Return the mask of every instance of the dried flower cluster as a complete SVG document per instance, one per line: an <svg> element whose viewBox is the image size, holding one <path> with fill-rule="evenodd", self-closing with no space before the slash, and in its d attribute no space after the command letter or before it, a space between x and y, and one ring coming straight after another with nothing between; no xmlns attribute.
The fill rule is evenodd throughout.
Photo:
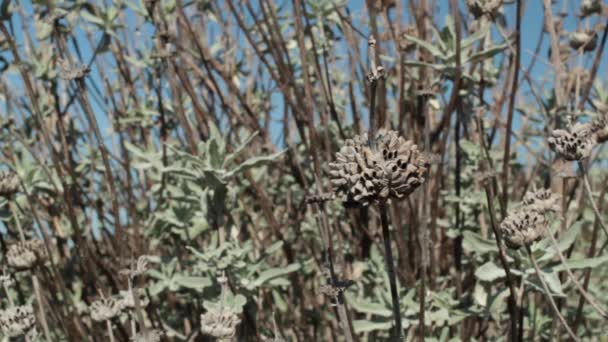
<svg viewBox="0 0 608 342"><path fill-rule="evenodd" d="M5 197L10 197L18 191L19 183L19 179L16 173L12 171L0 171L0 196Z"/></svg>
<svg viewBox="0 0 608 342"><path fill-rule="evenodd" d="M336 162L329 164L330 168L329 174L334 191L346 204L359 205L368 205L375 201L381 202L391 199L400 199L408 195L425 182L430 164L430 158L419 151L417 147L413 142L405 140L394 131L380 131L370 146L367 135L357 136L346 141L344 145L336 155Z"/></svg>
<svg viewBox="0 0 608 342"><path fill-rule="evenodd" d="M59 59L58 61L60 66L59 73L59 78L66 80L75 80L84 78L91 71L87 65L76 65L74 66L70 64L69 60Z"/></svg>
<svg viewBox="0 0 608 342"><path fill-rule="evenodd" d="M12 337L18 337L29 333L34 328L35 322L35 318L33 308L29 304L24 306L18 306L9 308L5 310L0 310L0 329L5 336Z"/></svg>
<svg viewBox="0 0 608 342"><path fill-rule="evenodd" d="M593 148L598 144L598 135L606 129L608 123L605 117L599 117L588 123L583 124L579 123L575 124L570 131L560 129L553 131L551 137L548 138L548 143L551 149L563 158L570 161L579 160L589 157Z"/></svg>
<svg viewBox="0 0 608 342"><path fill-rule="evenodd" d="M16 269L29 269L43 262L47 259L47 255L45 251L44 244L41 240L35 239L37 240L30 240L16 243L10 246L6 254L6 258L8 265Z"/></svg>
<svg viewBox="0 0 608 342"><path fill-rule="evenodd" d="M499 228L501 236L508 247L516 249L529 244L542 238L546 230L548 223L546 214L550 212L556 212L560 210L559 201L559 197L552 194L550 190L543 189L535 192L528 192L524 197L521 207L510 213L502 222Z"/></svg>
<svg viewBox="0 0 608 342"><path fill-rule="evenodd" d="M583 18L595 14L601 14L602 10L602 0L583 0L581 1L580 10L580 16Z"/></svg>
<svg viewBox="0 0 608 342"><path fill-rule="evenodd" d="M236 327L241 321L237 314L232 310L228 308L223 308L219 311L211 310L202 315L201 316L201 331L206 334L221 340L232 338L236 333Z"/></svg>

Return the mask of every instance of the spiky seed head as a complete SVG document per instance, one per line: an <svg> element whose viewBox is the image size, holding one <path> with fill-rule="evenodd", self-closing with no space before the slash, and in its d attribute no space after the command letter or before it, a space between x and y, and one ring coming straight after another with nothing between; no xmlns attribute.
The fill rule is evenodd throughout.
<svg viewBox="0 0 608 342"><path fill-rule="evenodd" d="M202 315L201 316L201 331L206 334L221 340L224 339L231 339L236 333L236 327L241 321L237 314L232 310L228 308L223 308L219 311L211 310Z"/></svg>
<svg viewBox="0 0 608 342"><path fill-rule="evenodd" d="M430 164L430 157L419 151L415 144L398 136L397 132L380 130L370 146L367 135L356 136L352 139L347 140L342 148L336 155L336 161L329 164L330 168L329 173L332 186L334 191L346 204L366 206L375 201L382 202L391 199L400 199L406 197L425 182Z"/></svg>
<svg viewBox="0 0 608 342"><path fill-rule="evenodd" d="M19 180L18 176L15 172L8 170L9 171L3 170L5 171L0 171L0 196L8 198L18 192L19 186Z"/></svg>
<svg viewBox="0 0 608 342"><path fill-rule="evenodd" d="M588 123L576 123L570 131L559 129L552 132L551 136L547 140L550 148L564 159L571 161L581 160L590 156L592 149L598 144L598 135L607 128L607 122L605 117L598 117Z"/></svg>
<svg viewBox="0 0 608 342"><path fill-rule="evenodd" d="M582 47L584 52L592 51L597 47L598 36L597 32L590 30L579 30L581 31L571 32L569 39L569 43L570 47L574 50L578 50Z"/></svg>
<svg viewBox="0 0 608 342"><path fill-rule="evenodd" d="M29 240L22 242L18 242L10 246L7 252L6 257L8 265L16 269L29 269L46 261L47 257L43 241L36 239L34 240Z"/></svg>
<svg viewBox="0 0 608 342"><path fill-rule="evenodd" d="M150 329L145 332L140 332L135 335L132 339L133 342L160 342L162 334L161 331L154 329Z"/></svg>
<svg viewBox="0 0 608 342"><path fill-rule="evenodd" d="M102 297L90 304L90 315L92 320L99 322L103 322L111 319L118 316L123 308L123 301L118 298L112 297Z"/></svg>
<svg viewBox="0 0 608 342"><path fill-rule="evenodd" d="M521 206L517 209L511 212L501 223L499 227L500 234L506 246L510 248L517 249L524 245L528 245L542 238L547 230L548 223L548 219L546 215L550 212L555 212L559 211L559 197L552 194L548 189L542 189L534 192L529 192L525 195Z"/></svg>
<svg viewBox="0 0 608 342"><path fill-rule="evenodd" d="M35 319L33 308L30 304L23 306L18 306L6 309L7 310L0 310L0 328L5 336L12 337L18 337L26 334L34 327Z"/></svg>

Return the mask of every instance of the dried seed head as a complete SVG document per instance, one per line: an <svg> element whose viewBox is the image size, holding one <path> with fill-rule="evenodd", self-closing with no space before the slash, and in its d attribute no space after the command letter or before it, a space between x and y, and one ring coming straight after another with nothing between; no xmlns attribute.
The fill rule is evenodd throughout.
<svg viewBox="0 0 608 342"><path fill-rule="evenodd" d="M7 310L0 310L0 328L5 336L12 337L18 337L27 334L34 327L35 321L34 311L31 305L24 306L18 306L6 309Z"/></svg>
<svg viewBox="0 0 608 342"><path fill-rule="evenodd" d="M579 123L575 124L570 131L559 129L552 132L552 136L548 138L548 143L550 148L564 159L571 161L580 160L590 156L592 150L598 143L598 135L607 128L607 119L603 117L599 117L588 123L583 124Z"/></svg>
<svg viewBox="0 0 608 342"><path fill-rule="evenodd" d="M570 47L575 50L582 48L584 52L592 51L597 47L598 36L597 32L590 30L583 30L579 31L570 33L570 38L569 43Z"/></svg>
<svg viewBox="0 0 608 342"><path fill-rule="evenodd" d="M19 184L19 180L18 176L15 172L11 171L0 171L0 196L8 198L18 192Z"/></svg>
<svg viewBox="0 0 608 342"><path fill-rule="evenodd" d="M15 283L14 279L12 278L10 274L4 274L0 275L0 282L4 288L8 288L12 287Z"/></svg>
<svg viewBox="0 0 608 342"><path fill-rule="evenodd" d="M593 14L601 14L602 10L602 4L601 0L583 0L581 1L580 10L580 15L583 19L584 18Z"/></svg>
<svg viewBox="0 0 608 342"><path fill-rule="evenodd" d="M8 265L16 269L29 269L39 264L44 262L47 258L43 242L40 240L27 240L29 241L19 242L11 245L7 251L6 258Z"/></svg>
<svg viewBox="0 0 608 342"><path fill-rule="evenodd" d="M100 322L106 321L118 316L123 308L123 301L117 298L113 297L102 297L90 304L90 314L91 318L95 321Z"/></svg>
<svg viewBox="0 0 608 342"><path fill-rule="evenodd" d="M317 195L316 194L310 195L306 197L306 203L308 204L321 203L319 204L324 203L332 200L336 197L334 193L326 193Z"/></svg>
<svg viewBox="0 0 608 342"><path fill-rule="evenodd" d="M466 4L470 12L476 19L481 17L485 15L490 16L490 18L494 18L498 13L502 6L503 0L466 0Z"/></svg>
<svg viewBox="0 0 608 342"><path fill-rule="evenodd" d="M236 333L236 327L241 321L237 314L232 310L228 308L223 308L219 311L210 310L201 316L201 331L205 334L209 335L218 339L231 339Z"/></svg>
<svg viewBox="0 0 608 342"><path fill-rule="evenodd" d="M116 299L121 302L121 307L124 311L124 309L135 309L135 303L132 291L120 291ZM147 306L149 303L145 290L140 288L136 290L139 299L139 303L142 308Z"/></svg>
<svg viewBox="0 0 608 342"><path fill-rule="evenodd" d="M517 249L524 245L528 245L542 238L547 228L548 224L547 213L559 211L559 197L552 194L549 190L544 189L534 192L529 192L525 195L520 208L510 213L501 223L499 229L502 238L507 247Z"/></svg>
<svg viewBox="0 0 608 342"><path fill-rule="evenodd" d="M413 142L405 140L394 131L379 131L370 148L368 144L367 135L356 136L351 140L347 140L344 147L336 154L336 162L330 164L329 174L334 192L341 197L346 204L367 205L374 201L385 201L391 198L400 199L408 195L425 182L430 164L430 158L425 154L421 153Z"/></svg>
<svg viewBox="0 0 608 342"><path fill-rule="evenodd" d="M160 342L162 334L161 331L154 329L150 329L152 330L148 330L145 332L140 332L135 335L132 339L133 342Z"/></svg>
<svg viewBox="0 0 608 342"><path fill-rule="evenodd" d="M58 61L60 66L59 73L59 78L70 81L71 80L81 79L85 77L91 71L87 65L71 65L68 59L60 59L59 57Z"/></svg>

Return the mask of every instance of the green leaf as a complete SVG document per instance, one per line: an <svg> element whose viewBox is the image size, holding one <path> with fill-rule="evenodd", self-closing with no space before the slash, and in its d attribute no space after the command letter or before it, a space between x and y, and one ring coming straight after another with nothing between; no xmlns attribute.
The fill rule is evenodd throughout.
<svg viewBox="0 0 608 342"><path fill-rule="evenodd" d="M274 161L283 154L287 150L285 150L266 156L260 156L251 158L242 163L238 166L230 171L226 173L226 178L229 178L238 174L246 171L253 168L261 166Z"/></svg>
<svg viewBox="0 0 608 342"><path fill-rule="evenodd" d="M579 259L577 260L567 260L566 264L561 263L556 266L550 268L550 272L560 272L565 270L568 268L572 270L597 267L604 263L604 262L608 261L608 255L599 257Z"/></svg>
<svg viewBox="0 0 608 342"><path fill-rule="evenodd" d="M250 289L254 289L275 278L283 276L296 271L300 269L301 265L298 263L294 263L285 267L279 268L272 268L261 272L259 276L247 286Z"/></svg>
<svg viewBox="0 0 608 342"><path fill-rule="evenodd" d="M488 281L490 282L500 278L505 277L505 270L499 267L491 261L488 262L481 266L475 271L475 275L479 280L484 281Z"/></svg>
<svg viewBox="0 0 608 342"><path fill-rule="evenodd" d="M360 298L362 299L357 298L353 295L346 291L345 296L349 305L356 311L360 313L376 315L384 317L392 317L392 311L384 305L380 303L376 303Z"/></svg>
<svg viewBox="0 0 608 342"><path fill-rule="evenodd" d="M174 282L182 287L188 288L196 290L201 290L205 288L210 286L212 283L210 279L206 277L194 276L176 275L172 278Z"/></svg>
<svg viewBox="0 0 608 342"><path fill-rule="evenodd" d="M233 163L234 161L247 146L249 146L250 142L258 135L257 131L250 135L235 149L233 153L229 154L226 158L222 166L224 168L225 168Z"/></svg>
<svg viewBox="0 0 608 342"><path fill-rule="evenodd" d="M427 42L416 37L405 34L403 34L403 37L413 42L417 45L425 49L435 57L445 59L445 57L442 51L429 42Z"/></svg>
<svg viewBox="0 0 608 342"><path fill-rule="evenodd" d="M498 249L494 241L483 239L482 236L471 231L464 231L463 236L463 248L467 251L472 252L476 252L482 254L489 253L487 252L497 253Z"/></svg>
<svg viewBox="0 0 608 342"><path fill-rule="evenodd" d="M353 328L357 334L370 332L373 331L385 331L389 330L392 326L392 321L384 322L375 322L367 320L353 320Z"/></svg>

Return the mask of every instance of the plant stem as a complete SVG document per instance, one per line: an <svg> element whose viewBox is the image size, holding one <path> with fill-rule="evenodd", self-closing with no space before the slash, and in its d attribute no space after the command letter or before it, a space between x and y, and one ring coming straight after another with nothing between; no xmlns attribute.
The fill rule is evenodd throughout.
<svg viewBox="0 0 608 342"><path fill-rule="evenodd" d="M382 230L384 242L386 266L390 284L391 296L392 301L393 317L395 321L395 333L394 340L396 341L401 338L402 330L401 316L398 292L392 252L391 247L391 242L389 228L387 209L388 209L386 203L379 203L379 209L381 218Z"/></svg>
<svg viewBox="0 0 608 342"><path fill-rule="evenodd" d="M574 341L580 341L571 329L567 323L565 319L561 314L542 275L541 271L531 250L527 244L525 247L528 254L532 262L535 269L537 275L544 289L548 299L556 315L559 319L562 324L565 328L570 336Z"/></svg>
<svg viewBox="0 0 608 342"><path fill-rule="evenodd" d="M579 161L578 164L583 176L584 185L590 202L599 224L603 231L608 237L608 230L601 214L593 198L592 191L588 178L586 169L581 161Z"/></svg>
<svg viewBox="0 0 608 342"><path fill-rule="evenodd" d="M112 329L112 325L111 320L106 320L106 323L109 336L110 340L110 342L115 342L115 341Z"/></svg>

